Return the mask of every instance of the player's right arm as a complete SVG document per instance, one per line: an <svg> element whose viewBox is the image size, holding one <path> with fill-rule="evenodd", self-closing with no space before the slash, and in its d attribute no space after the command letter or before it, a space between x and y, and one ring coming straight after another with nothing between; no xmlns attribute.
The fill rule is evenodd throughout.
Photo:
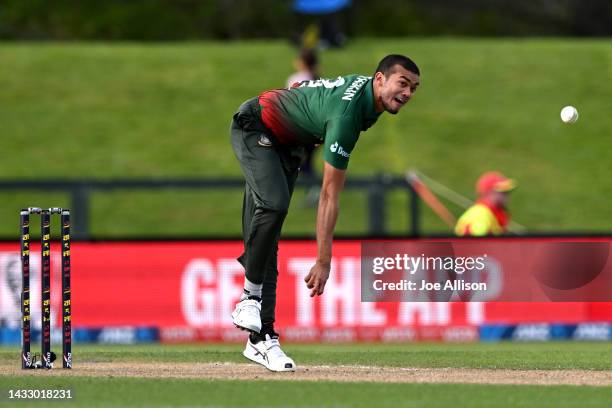
<svg viewBox="0 0 612 408"><path fill-rule="evenodd" d="M332 246L333 234L339 210L339 195L344 185L349 159L359 133L356 128L354 118L345 116L331 119L327 121L323 156L324 162L323 179L317 212L316 231L318 253L316 262L305 279L307 286L311 290L310 297L322 294L327 280L329 276L332 256Z"/></svg>
<svg viewBox="0 0 612 408"><path fill-rule="evenodd" d="M305 279L308 288L312 290L310 296L320 295L323 293L325 285L329 276L332 256L332 246L333 234L339 210L339 197L344 185L346 177L346 170L338 169L326 162L324 166L323 179L317 214L316 231L318 253L316 262Z"/></svg>

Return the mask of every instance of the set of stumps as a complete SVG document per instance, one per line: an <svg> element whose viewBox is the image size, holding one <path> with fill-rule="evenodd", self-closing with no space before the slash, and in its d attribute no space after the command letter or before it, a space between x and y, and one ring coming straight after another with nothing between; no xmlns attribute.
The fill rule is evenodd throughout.
<svg viewBox="0 0 612 408"><path fill-rule="evenodd" d="M61 224L61 267L62 315L62 352L63 368L68 369L72 368L71 294L70 282L71 278L70 253L71 238L70 233L70 210L61 208L42 209L37 207L30 207L20 212L22 290L21 295L22 329L22 346L21 361L23 369L33 369L40 368L51 369L56 356L51 350L51 221L53 215L59 215ZM30 218L32 214L40 215L41 231L41 355L33 354L31 350L31 310L30 287Z"/></svg>

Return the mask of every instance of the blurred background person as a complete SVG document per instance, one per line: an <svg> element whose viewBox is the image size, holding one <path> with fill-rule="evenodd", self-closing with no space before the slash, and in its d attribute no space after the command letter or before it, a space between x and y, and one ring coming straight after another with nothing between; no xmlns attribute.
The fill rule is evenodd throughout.
<svg viewBox="0 0 612 408"><path fill-rule="evenodd" d="M294 0L293 5L293 11L297 15L298 25L300 32L296 39L297 43L304 47L312 48L316 47L321 49L342 47L346 41L346 35L344 31L342 22L345 12L349 10L352 2L351 0Z"/></svg>
<svg viewBox="0 0 612 408"><path fill-rule="evenodd" d="M456 235L461 236L480 236L501 235L506 233L508 225L510 221L510 214L507 208L509 194L516 186L516 182L495 171L490 171L481 175L476 184L476 190L478 198L474 204L466 210L464 214L460 217L456 225L455 230Z"/></svg>
<svg viewBox="0 0 612 408"><path fill-rule="evenodd" d="M319 62L316 50L312 48L303 48L300 52L297 58L294 59L293 65L296 72L289 76L286 82L286 87L289 88L296 84L305 81L315 80L320 78L319 69Z"/></svg>
<svg viewBox="0 0 612 408"><path fill-rule="evenodd" d="M305 81L315 80L320 78L319 61L316 49L312 48L303 48L300 52L298 57L294 61L294 69L297 71L288 77L285 87L289 88ZM309 182L316 180L316 175L313 164L315 147L308 147L304 161L301 166L300 171L300 177ZM318 203L320 188L315 184L308 189L303 205L306 207L315 207Z"/></svg>

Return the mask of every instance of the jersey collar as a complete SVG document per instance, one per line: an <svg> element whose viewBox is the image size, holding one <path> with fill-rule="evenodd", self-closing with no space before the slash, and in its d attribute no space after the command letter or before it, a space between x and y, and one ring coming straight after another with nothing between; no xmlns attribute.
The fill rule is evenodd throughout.
<svg viewBox="0 0 612 408"><path fill-rule="evenodd" d="M373 85L373 78L371 77L368 81L365 86L363 97L364 98L363 111L363 130L367 129L375 123L382 112L377 112L375 108L374 100Z"/></svg>

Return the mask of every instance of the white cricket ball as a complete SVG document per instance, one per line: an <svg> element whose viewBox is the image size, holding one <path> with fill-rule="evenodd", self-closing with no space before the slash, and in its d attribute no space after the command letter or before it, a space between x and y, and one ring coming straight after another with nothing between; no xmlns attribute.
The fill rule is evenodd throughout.
<svg viewBox="0 0 612 408"><path fill-rule="evenodd" d="M561 111L560 115L561 119L564 123L573 123L577 121L579 116L578 112L576 108L572 106L565 106Z"/></svg>

